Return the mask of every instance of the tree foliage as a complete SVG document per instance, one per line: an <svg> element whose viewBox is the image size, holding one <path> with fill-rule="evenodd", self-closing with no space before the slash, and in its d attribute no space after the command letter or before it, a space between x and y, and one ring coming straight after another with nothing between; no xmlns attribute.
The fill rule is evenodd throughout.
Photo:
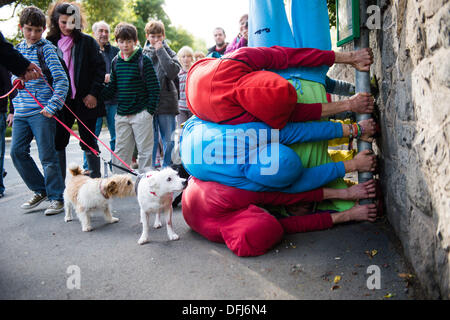
<svg viewBox="0 0 450 320"><path fill-rule="evenodd" d="M335 28L336 26L336 0L327 0L328 9L329 17L330 28L334 26Z"/></svg>
<svg viewBox="0 0 450 320"><path fill-rule="evenodd" d="M188 45L195 50L205 50L206 46L203 42L197 39L184 28L172 26L170 19L164 10L165 0L81 0L88 24L85 31L89 33L94 22L103 20L110 24L112 31L120 21L125 21L135 25L138 30L139 43L143 46L146 40L144 29L147 22L152 19L159 20L164 23L166 30L166 37L171 47L174 51L178 51L182 46ZM30 5L34 5L40 8L45 12L51 3L57 0L0 0L0 7L11 4L16 6L15 14L17 14L21 7ZM327 0L328 10L329 8L330 27L336 26L336 0Z"/></svg>
<svg viewBox="0 0 450 320"><path fill-rule="evenodd" d="M102 20L106 22L111 25L115 22L117 16L118 16L124 5L124 0L83 0L82 3L88 24L86 31L90 32L93 24L98 21Z"/></svg>

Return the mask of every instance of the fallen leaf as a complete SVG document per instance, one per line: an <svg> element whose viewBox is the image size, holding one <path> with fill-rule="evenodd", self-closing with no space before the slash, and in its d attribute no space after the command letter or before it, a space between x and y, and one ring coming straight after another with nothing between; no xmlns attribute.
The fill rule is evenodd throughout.
<svg viewBox="0 0 450 320"><path fill-rule="evenodd" d="M341 281L341 276L335 276L334 281L332 281L336 284L339 283L340 279Z"/></svg>
<svg viewBox="0 0 450 320"><path fill-rule="evenodd" d="M366 250L365 252L369 257L371 260L378 252L378 251L374 249L375 250L368 251L370 250Z"/></svg>
<svg viewBox="0 0 450 320"><path fill-rule="evenodd" d="M389 293L385 295L384 298L391 298L395 296L395 294Z"/></svg>
<svg viewBox="0 0 450 320"><path fill-rule="evenodd" d="M406 279L410 279L414 278L414 275L407 273L400 273L397 275L401 278Z"/></svg>

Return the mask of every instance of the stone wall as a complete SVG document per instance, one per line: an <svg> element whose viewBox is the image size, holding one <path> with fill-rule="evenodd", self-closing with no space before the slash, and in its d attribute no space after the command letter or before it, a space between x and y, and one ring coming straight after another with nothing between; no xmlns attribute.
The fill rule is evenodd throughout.
<svg viewBox="0 0 450 320"><path fill-rule="evenodd" d="M374 149L379 156L380 174L387 216L403 245L405 255L413 267L427 297L432 298L450 299L450 144L450 37L450 2L446 0L380 0L372 2L381 8L381 29L370 31L370 43L374 52L375 62L371 70L371 75L379 90L377 101L381 131L381 137L377 139ZM354 82L354 71L348 68L334 67L329 73L335 78ZM353 44L348 44L338 50L353 50Z"/></svg>

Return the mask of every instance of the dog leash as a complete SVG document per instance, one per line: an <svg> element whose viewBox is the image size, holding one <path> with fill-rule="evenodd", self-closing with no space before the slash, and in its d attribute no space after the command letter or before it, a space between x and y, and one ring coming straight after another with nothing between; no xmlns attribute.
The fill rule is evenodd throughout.
<svg viewBox="0 0 450 320"><path fill-rule="evenodd" d="M86 143L72 130L59 119L55 116L52 117L59 123L68 131L74 136L81 142L87 146L91 151L92 152L98 156L98 152L94 149L92 148ZM15 82L15 87L19 89L24 89L33 99L43 110L45 108L29 90L23 85L19 79L17 79L13 82Z"/></svg>
<svg viewBox="0 0 450 320"><path fill-rule="evenodd" d="M44 77L42 76L46 84L52 91L55 95L63 104L74 116L77 120L80 123L86 128L88 132L94 136L96 140L100 142L106 149L130 171L130 173L135 171L119 157L102 141L82 122L79 118L65 103L56 93L54 90ZM104 160L103 157L102 160Z"/></svg>
<svg viewBox="0 0 450 320"><path fill-rule="evenodd" d="M60 120L55 116L53 116L64 128L81 142L88 147L91 152L103 160L105 168L105 176L107 176L107 170L106 172L107 165L116 167L136 176L139 175L115 153L88 128L79 118L65 103L56 93L52 87L42 75L42 78L46 84L52 91L55 95L63 104L74 116L77 120L80 123L86 128L88 132L94 136L96 140L100 142L112 155L124 165L127 169L124 168L117 165L113 164L111 160L107 161L99 155L100 152L95 150L91 147L85 142L72 130ZM14 88L25 89L27 92L35 101L43 110L45 108L42 105L31 92L30 93L18 78L14 82ZM8 95L14 91L12 89Z"/></svg>
<svg viewBox="0 0 450 320"><path fill-rule="evenodd" d="M9 92L2 96L0 96L0 99L3 99L7 97L13 93L19 86L21 84L20 81L20 79L13 87Z"/></svg>

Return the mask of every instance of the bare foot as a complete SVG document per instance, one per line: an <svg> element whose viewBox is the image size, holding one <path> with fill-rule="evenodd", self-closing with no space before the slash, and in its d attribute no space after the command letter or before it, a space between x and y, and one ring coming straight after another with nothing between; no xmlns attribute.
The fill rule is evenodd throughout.
<svg viewBox="0 0 450 320"><path fill-rule="evenodd" d="M348 198L345 200L355 200L373 198L376 196L375 184L375 180L373 179L362 183L358 184L351 187L347 189L348 193Z"/></svg>
<svg viewBox="0 0 450 320"><path fill-rule="evenodd" d="M349 221L368 221L372 222L376 221L377 209L375 204L369 204L367 205L356 205L352 208L347 211L348 217L349 217Z"/></svg>

